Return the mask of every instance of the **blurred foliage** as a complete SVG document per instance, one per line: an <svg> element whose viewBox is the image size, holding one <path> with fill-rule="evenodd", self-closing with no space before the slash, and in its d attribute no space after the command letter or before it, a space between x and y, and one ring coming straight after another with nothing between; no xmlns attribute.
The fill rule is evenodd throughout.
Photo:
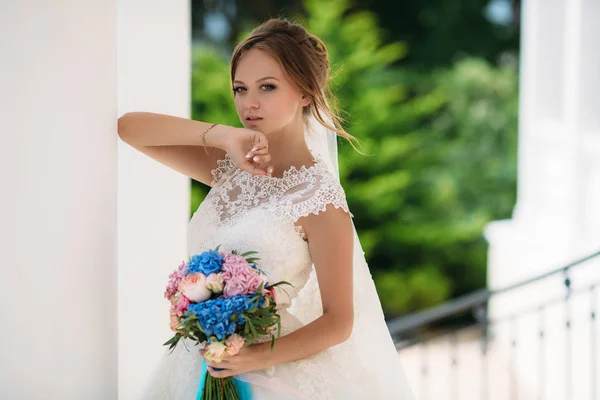
<svg viewBox="0 0 600 400"><path fill-rule="evenodd" d="M505 52L517 52L519 48L519 17L521 0L510 0L513 16L512 21L502 24L496 24L486 17L485 9L492 0L364 0L360 1L356 0L345 9L345 15L358 11L369 11L376 14L386 42L401 41L410 49L406 57L396 61L399 64L425 68L450 65L459 57L467 55L483 58L493 63ZM241 33L269 17L304 15L315 11L308 8L302 0L192 0L192 36L197 39L209 40L216 44L229 46ZM224 34L216 37L207 28L210 23L206 18L217 18L225 27Z"/></svg>
<svg viewBox="0 0 600 400"><path fill-rule="evenodd" d="M361 140L361 150L371 156L364 156L354 151L348 143L339 139L340 174L361 240L387 316L391 317L437 304L447 299L485 286L487 246L481 232L488 221L510 217L516 194L517 104L517 72L513 66L497 67L480 58L464 58L448 68L420 69L399 66L399 61L406 57L407 47L403 42L386 42L374 12L351 11L347 0L324 1L308 0L303 3L306 15L295 18L327 43L332 65L332 86L346 118L345 128ZM241 127L234 107L228 73L228 55L210 46L194 47L193 60L193 99L192 118ZM194 181L192 213L205 195L207 188Z"/></svg>

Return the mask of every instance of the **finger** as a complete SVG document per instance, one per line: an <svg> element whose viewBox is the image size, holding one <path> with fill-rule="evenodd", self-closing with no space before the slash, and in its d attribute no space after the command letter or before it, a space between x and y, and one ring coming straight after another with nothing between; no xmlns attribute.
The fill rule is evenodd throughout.
<svg viewBox="0 0 600 400"><path fill-rule="evenodd" d="M258 164L265 164L269 163L272 159L271 155L269 154L265 154L267 155L255 155L252 159L252 161Z"/></svg>
<svg viewBox="0 0 600 400"><path fill-rule="evenodd" d="M214 368L221 368L230 369L231 367L231 363L224 360L223 360L219 362L212 362L210 366Z"/></svg>
<svg viewBox="0 0 600 400"><path fill-rule="evenodd" d="M269 147L268 146L268 142L265 135L259 135L258 137L258 141L253 144L252 150L256 150Z"/></svg>
<svg viewBox="0 0 600 400"><path fill-rule="evenodd" d="M252 147L251 151L255 152L260 151L268 151L269 149L269 147L267 143L263 143L261 144L257 144Z"/></svg>
<svg viewBox="0 0 600 400"><path fill-rule="evenodd" d="M252 150L247 153L253 155L265 155L269 154L269 150L268 147L264 147L256 150Z"/></svg>

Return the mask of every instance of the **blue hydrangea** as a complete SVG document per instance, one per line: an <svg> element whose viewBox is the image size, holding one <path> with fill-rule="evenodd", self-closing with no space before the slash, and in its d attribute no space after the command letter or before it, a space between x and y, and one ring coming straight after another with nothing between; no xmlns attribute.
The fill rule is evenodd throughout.
<svg viewBox="0 0 600 400"><path fill-rule="evenodd" d="M185 273L185 275L192 273L201 273L207 276L212 273L216 273L220 272L222 267L223 261L223 256L220 255L218 251L214 250L210 250L197 255L192 255L188 264L188 267Z"/></svg>
<svg viewBox="0 0 600 400"><path fill-rule="evenodd" d="M216 336L219 340L223 340L235 332L236 327L245 323L246 319L240 315L253 306L253 302L250 301L251 297L247 295L240 295L227 298L223 298L211 299L204 302L194 303L190 304L186 312L190 312L196 314L198 318L200 326L207 336ZM230 321L233 314L239 315L237 321ZM258 302L259 308L263 305L264 299L260 298Z"/></svg>

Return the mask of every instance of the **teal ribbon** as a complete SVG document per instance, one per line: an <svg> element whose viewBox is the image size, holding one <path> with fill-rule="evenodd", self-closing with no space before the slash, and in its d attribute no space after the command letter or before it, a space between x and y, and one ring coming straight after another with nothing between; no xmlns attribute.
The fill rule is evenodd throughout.
<svg viewBox="0 0 600 400"><path fill-rule="evenodd" d="M252 400L251 386L248 382L240 381L233 376L233 381L238 391L241 400ZM203 358L202 363L202 369L201 369L199 385L196 400L201 400L203 389L204 388L207 371L207 365Z"/></svg>

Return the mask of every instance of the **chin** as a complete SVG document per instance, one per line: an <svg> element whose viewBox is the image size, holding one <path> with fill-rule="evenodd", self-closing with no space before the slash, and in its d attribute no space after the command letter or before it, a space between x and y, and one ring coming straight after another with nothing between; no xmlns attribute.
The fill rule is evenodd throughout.
<svg viewBox="0 0 600 400"><path fill-rule="evenodd" d="M242 123L245 129L261 131L262 132L261 128L262 129L264 129L264 127L262 125L262 124L253 125L253 124L246 123L246 121L242 121Z"/></svg>
<svg viewBox="0 0 600 400"><path fill-rule="evenodd" d="M267 136L274 131L269 127L267 126L263 126L259 125L260 126L254 126L250 128L250 129L259 131L265 135Z"/></svg>

